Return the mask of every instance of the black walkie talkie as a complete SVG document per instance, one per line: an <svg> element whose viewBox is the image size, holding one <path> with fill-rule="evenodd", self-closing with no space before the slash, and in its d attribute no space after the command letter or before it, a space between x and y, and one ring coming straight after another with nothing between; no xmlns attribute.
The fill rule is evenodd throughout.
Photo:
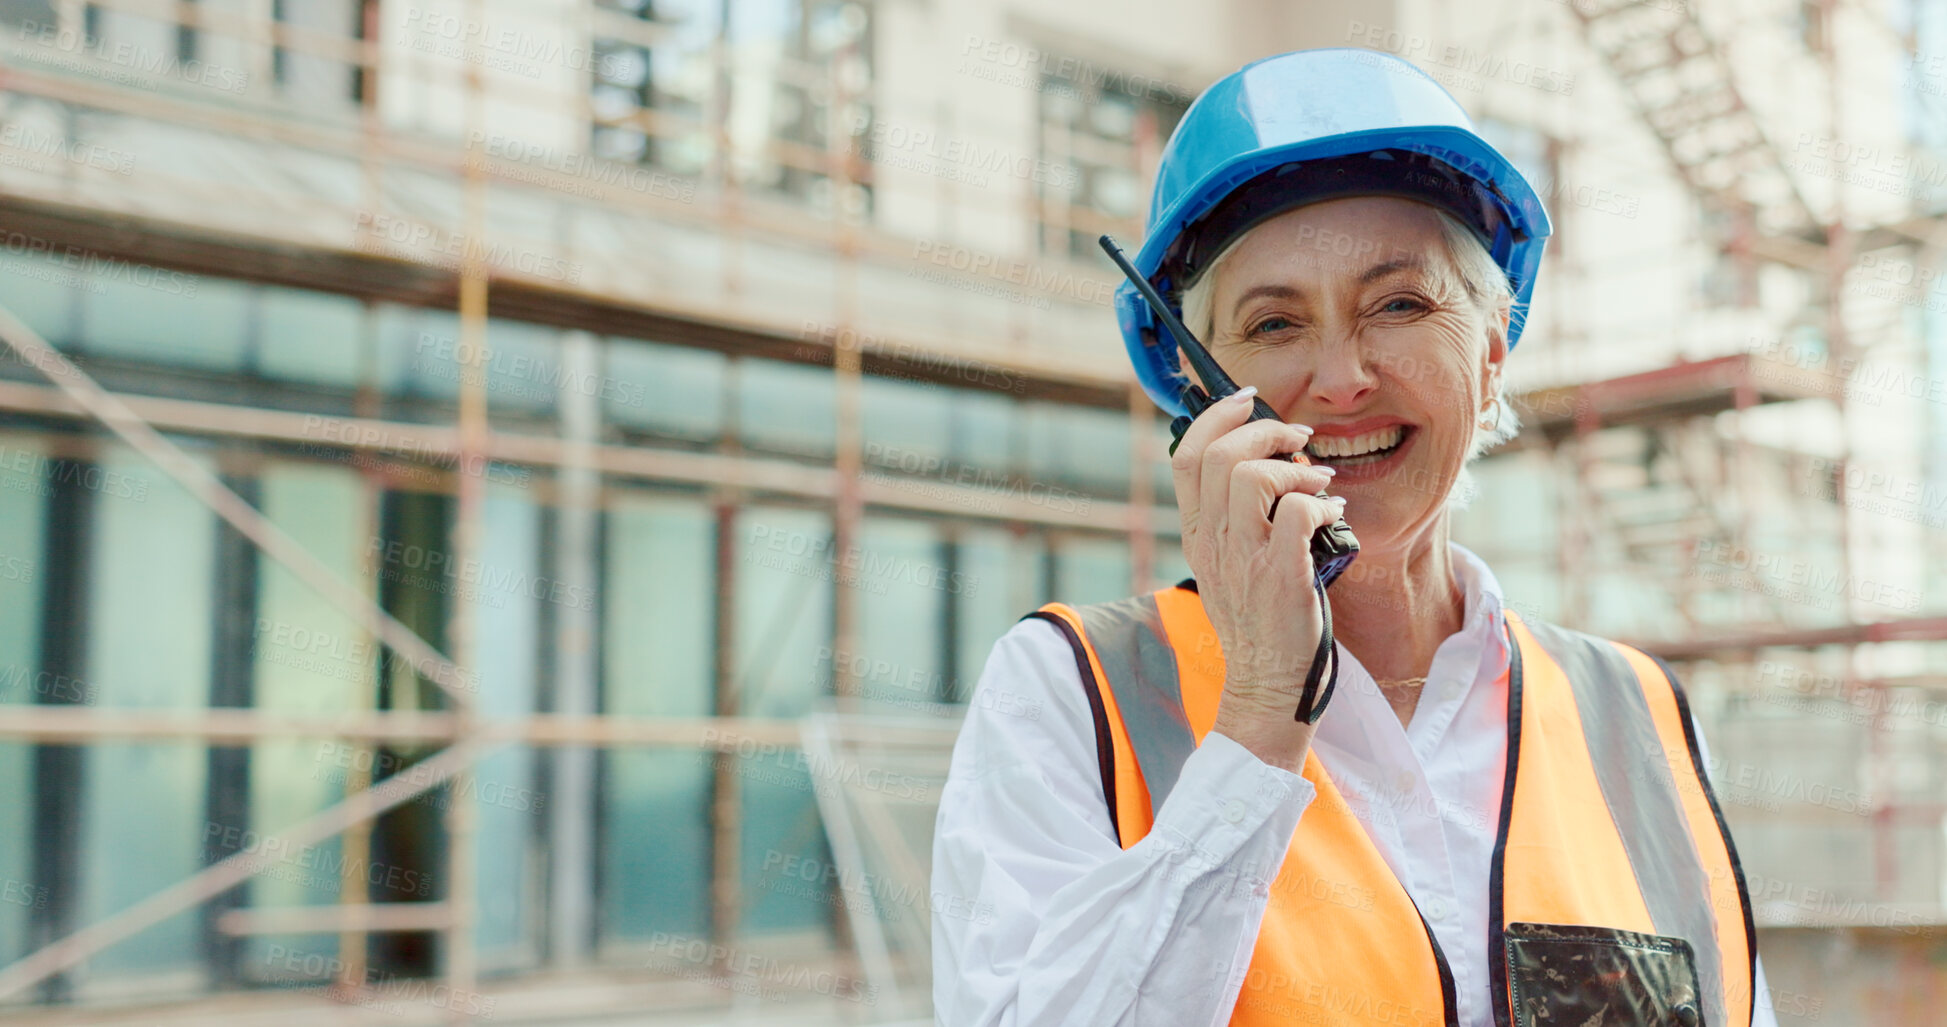
<svg viewBox="0 0 1947 1027"><path fill-rule="evenodd" d="M1180 395L1189 415L1176 417L1170 426L1174 437L1169 450L1172 455L1193 420L1213 404L1241 390L1234 380L1219 366L1205 347L1191 334L1148 281L1132 265L1109 235L1099 237L1100 245L1149 305L1158 322L1167 328L1187 362L1204 385L1187 384ZM1330 608L1323 593L1358 555L1359 544L1342 516L1316 530L1309 544L1323 621L1320 642L1305 683L1295 719L1314 724L1329 701L1336 682L1338 659L1331 658L1331 674L1322 693L1317 690L1323 667L1334 646ZM1260 395L1253 398L1253 411L1247 422L1263 419L1282 420ZM1279 454L1288 461L1295 454ZM1269 514L1275 518L1276 500Z"/></svg>

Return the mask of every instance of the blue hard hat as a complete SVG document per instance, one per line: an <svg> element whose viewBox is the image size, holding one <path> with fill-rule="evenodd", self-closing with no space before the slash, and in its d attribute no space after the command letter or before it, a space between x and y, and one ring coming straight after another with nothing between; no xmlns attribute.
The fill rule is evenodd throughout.
<svg viewBox="0 0 1947 1027"><path fill-rule="evenodd" d="M1508 346L1519 340L1551 223L1538 195L1514 165L1477 134L1467 113L1440 84L1412 64L1389 54L1351 47L1296 51L1255 61L1212 85L1189 108L1163 150L1142 247L1132 263L1180 313L1181 293L1227 243L1268 217L1305 203L1346 195L1402 195L1441 206L1473 230L1508 277L1514 296ZM1151 399L1172 416L1186 413L1179 395L1184 383L1176 347L1131 283L1124 281L1114 294L1118 323L1139 378Z"/></svg>

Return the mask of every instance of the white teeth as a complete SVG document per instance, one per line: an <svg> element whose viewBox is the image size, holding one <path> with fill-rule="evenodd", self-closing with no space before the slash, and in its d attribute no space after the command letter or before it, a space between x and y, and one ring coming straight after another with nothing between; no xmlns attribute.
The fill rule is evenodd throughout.
<svg viewBox="0 0 1947 1027"><path fill-rule="evenodd" d="M1394 425L1356 436L1314 436L1305 447L1306 454L1313 457L1334 458L1353 457L1391 448L1399 443L1403 437L1404 425Z"/></svg>

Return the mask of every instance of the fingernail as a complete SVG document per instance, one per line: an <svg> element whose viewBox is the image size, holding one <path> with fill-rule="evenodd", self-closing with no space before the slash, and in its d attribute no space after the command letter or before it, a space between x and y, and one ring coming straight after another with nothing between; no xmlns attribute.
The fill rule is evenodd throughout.
<svg viewBox="0 0 1947 1027"><path fill-rule="evenodd" d="M1336 475L1336 468L1328 465L1316 464L1312 464L1313 468L1328 476Z"/></svg>
<svg viewBox="0 0 1947 1027"><path fill-rule="evenodd" d="M1232 395L1230 399L1241 402L1247 401L1256 395L1257 391L1257 386L1247 386Z"/></svg>
<svg viewBox="0 0 1947 1027"><path fill-rule="evenodd" d="M1308 425L1294 423L1291 426L1309 434L1314 433L1314 429Z"/></svg>
<svg viewBox="0 0 1947 1027"><path fill-rule="evenodd" d="M1346 498L1342 496L1333 495L1324 497L1330 501L1338 503L1342 505L1346 503Z"/></svg>

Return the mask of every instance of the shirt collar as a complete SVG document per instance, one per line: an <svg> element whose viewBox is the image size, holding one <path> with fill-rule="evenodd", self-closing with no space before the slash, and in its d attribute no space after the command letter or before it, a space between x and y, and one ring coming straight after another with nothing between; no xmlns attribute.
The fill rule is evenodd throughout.
<svg viewBox="0 0 1947 1027"><path fill-rule="evenodd" d="M1508 656L1504 630L1505 610L1502 590L1492 570L1479 556L1458 543L1449 541L1450 561L1454 576L1465 597L1461 633L1483 632L1495 643L1485 648L1484 657L1491 658L1498 652L1500 661L1504 663Z"/></svg>

